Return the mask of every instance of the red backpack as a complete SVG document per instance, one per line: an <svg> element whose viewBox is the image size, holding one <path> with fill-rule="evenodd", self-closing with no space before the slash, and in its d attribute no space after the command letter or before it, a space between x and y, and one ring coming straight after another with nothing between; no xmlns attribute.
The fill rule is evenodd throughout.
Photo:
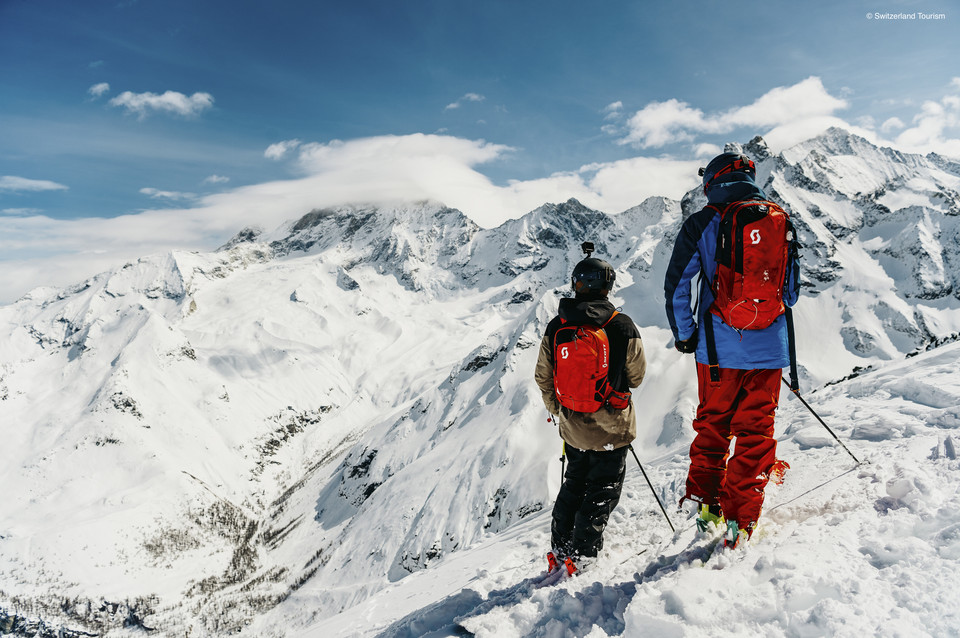
<svg viewBox="0 0 960 638"><path fill-rule="evenodd" d="M610 350L609 340L604 328L619 312L615 311L603 326L570 324L564 321L554 337L554 387L557 398L561 405L577 412L595 413L605 406L622 410L628 406L630 393L616 391L608 381Z"/></svg>
<svg viewBox="0 0 960 638"><path fill-rule="evenodd" d="M717 266L712 286L715 299L710 309L728 325L739 330L766 328L785 312L782 294L788 259L789 242L793 241L793 228L788 215L779 205L768 201L752 200L732 203L722 210L712 207L721 214L716 253Z"/></svg>

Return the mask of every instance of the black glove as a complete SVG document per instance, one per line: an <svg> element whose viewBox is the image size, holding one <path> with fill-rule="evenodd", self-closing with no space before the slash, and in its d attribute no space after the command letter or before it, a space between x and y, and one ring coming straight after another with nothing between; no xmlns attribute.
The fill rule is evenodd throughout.
<svg viewBox="0 0 960 638"><path fill-rule="evenodd" d="M698 337L697 332L694 332L692 336L685 340L679 340L675 341L675 348L680 352L686 354L695 352L697 347Z"/></svg>

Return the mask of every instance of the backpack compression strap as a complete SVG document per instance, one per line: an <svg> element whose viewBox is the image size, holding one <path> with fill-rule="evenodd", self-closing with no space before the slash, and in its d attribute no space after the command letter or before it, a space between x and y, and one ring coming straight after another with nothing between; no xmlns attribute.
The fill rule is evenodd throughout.
<svg viewBox="0 0 960 638"><path fill-rule="evenodd" d="M703 316L703 325L706 342L709 370L712 383L719 383L720 377L712 314L708 312ZM797 357L796 350L796 340L792 307L786 306L784 313L787 327L790 365L790 390L797 393L799 387Z"/></svg>
<svg viewBox="0 0 960 638"><path fill-rule="evenodd" d="M714 334L713 317L713 313L708 311L704 312L702 323L706 341L708 362L710 377L712 383L716 384L720 382L720 378L718 356Z"/></svg>
<svg viewBox="0 0 960 638"><path fill-rule="evenodd" d="M799 390L798 369L796 350L796 339L794 325L794 321L791 307L787 306L785 308L786 322L787 326L790 363L790 389L795 393Z"/></svg>

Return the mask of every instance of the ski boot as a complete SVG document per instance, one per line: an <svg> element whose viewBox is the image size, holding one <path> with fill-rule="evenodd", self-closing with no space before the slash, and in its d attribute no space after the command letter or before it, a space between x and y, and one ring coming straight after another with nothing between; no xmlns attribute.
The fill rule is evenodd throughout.
<svg viewBox="0 0 960 638"><path fill-rule="evenodd" d="M724 526L724 518L719 504L715 504L709 505L705 504L701 504L696 521L697 528L701 532L706 532L711 523L718 527Z"/></svg>
<svg viewBox="0 0 960 638"><path fill-rule="evenodd" d="M561 562L557 555L554 551L549 551L546 556L548 563L548 573L552 573L557 570L560 566Z"/></svg>
<svg viewBox="0 0 960 638"><path fill-rule="evenodd" d="M580 572L576 564L582 559L566 556L561 559L557 549L547 553L548 569L548 573L553 573L559 569L564 569L569 577Z"/></svg>
<svg viewBox="0 0 960 638"><path fill-rule="evenodd" d="M727 528L724 537L724 548L731 549L735 549L741 545L744 541L748 541L751 536L756 524L755 522L748 524L742 528L734 519L727 521Z"/></svg>
<svg viewBox="0 0 960 638"><path fill-rule="evenodd" d="M785 478L786 472L790 469L790 465L786 461L778 459L774 463L769 472L769 478L777 485L783 485Z"/></svg>

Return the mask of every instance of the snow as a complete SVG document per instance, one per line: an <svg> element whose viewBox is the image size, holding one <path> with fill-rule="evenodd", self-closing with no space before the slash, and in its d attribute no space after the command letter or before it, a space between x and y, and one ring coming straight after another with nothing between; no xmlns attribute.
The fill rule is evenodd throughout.
<svg viewBox="0 0 960 638"><path fill-rule="evenodd" d="M457 624L479 636L539 636L688 635L742 636L903 635L955 635L960 629L960 611L956 604L960 550L960 460L932 455L943 441L955 441L960 422L944 433L937 414L960 406L960 378L952 367L960 352L958 343L810 394L808 398L863 462L858 466L796 400L785 400L778 415L779 456L792 464L784 484L768 488L762 524L746 547L732 551L718 547L719 530L697 533L688 517L677 535L670 535L636 467L629 475L622 502L607 532L608 544L593 570L540 590L534 585L550 521L547 512L429 570L410 576L401 587L385 590L349 613L311 626L304 636L379 636L455 635ZM681 454L657 466L658 474L683 473L685 459ZM801 442L813 432L824 431L821 445L810 446ZM879 426L887 430L883 436L872 435ZM310 606L305 597L294 604Z"/></svg>
<svg viewBox="0 0 960 638"><path fill-rule="evenodd" d="M796 309L803 395L860 461L859 466L785 388L777 421L780 456L792 465L782 486L769 488L762 522L749 546L731 552L718 548L719 531L697 535L690 512L679 512L696 398L693 360L674 351L663 313L663 274L677 229L700 195L693 191L680 202L655 197L615 216L576 203L548 204L490 231L436 202L314 210L270 233L242 232L217 253L150 255L65 290L39 289L0 311L0 486L0 628L30 624L118 637L156 628L157 635L344 636L480 636L747 635L958 635L960 374L955 371L960 327L957 178L921 156L905 156L836 130L759 163L765 184L792 211L802 243L804 294ZM531 378L538 347L586 238L618 269L614 300L639 326L648 356L647 380L633 395L641 416L634 448L678 532L673 535L632 457L623 496L608 526L601 559L581 576L546 585L541 579L553 500L560 482L559 441Z"/></svg>

